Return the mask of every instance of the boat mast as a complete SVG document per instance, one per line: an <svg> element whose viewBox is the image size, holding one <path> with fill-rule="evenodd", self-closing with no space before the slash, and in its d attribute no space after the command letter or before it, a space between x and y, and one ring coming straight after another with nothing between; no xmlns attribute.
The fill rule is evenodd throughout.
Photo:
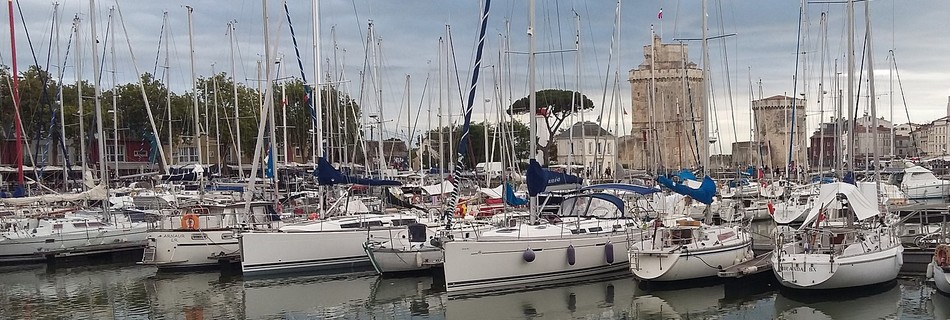
<svg viewBox="0 0 950 320"><path fill-rule="evenodd" d="M234 26L233 20L227 23L228 28L230 47L231 73L233 86L233 93L234 119L236 130L236 141L234 142L236 146L238 170L238 177L243 180L243 165L242 161L243 155L241 147L241 136L240 115L240 111L238 95L238 83L236 79L236 73L234 51L234 36L235 26Z"/></svg>
<svg viewBox="0 0 950 320"><path fill-rule="evenodd" d="M80 134L79 138L81 166L81 170L80 179L84 182L87 165L87 156L85 144L86 140L84 117L84 112L82 91L83 83L81 79L83 63L82 59L81 32L80 34L81 21L78 15L74 17L74 31L76 35L76 71L77 93L77 100L79 120L79 128ZM84 183L80 183L82 190L86 191L87 185ZM16 66L15 62L12 66Z"/></svg>
<svg viewBox="0 0 950 320"><path fill-rule="evenodd" d="M320 84L321 74L320 30L319 11L319 0L312 0L312 25L313 33L312 38L313 46L314 84L311 88L311 101L315 118L313 120L312 149L314 168L316 171L317 160L317 156L321 157L324 156L323 145L323 123L322 111L323 107L322 92L322 88ZM324 211L324 190L323 186L318 186L318 211L322 215ZM342 127L346 127L344 121Z"/></svg>
<svg viewBox="0 0 950 320"><path fill-rule="evenodd" d="M197 164L202 164L203 153L201 149L201 138L200 117L199 112L197 78L195 68L195 63L193 41L193 26L192 19L193 7L186 5L187 11L189 38L189 43L190 65L192 81L192 86L193 92L192 96L194 121L194 137L195 147L198 157Z"/></svg>
<svg viewBox="0 0 950 320"><path fill-rule="evenodd" d="M98 43L96 29L96 14L95 0L89 0L90 16L90 24L92 39L92 51L94 79L94 93L95 113L97 129L97 134L99 138L97 142L99 157L99 163L100 185L107 187L109 186L107 167L105 161L105 139L103 125L101 102L101 87L99 82L100 76L100 71L98 54L97 49ZM102 208L104 216L108 214L109 206L107 201L102 201Z"/></svg>
<svg viewBox="0 0 950 320"><path fill-rule="evenodd" d="M115 7L110 8L109 19L109 24L112 26L109 31L110 42L111 44L110 48L112 61L111 63L112 71L112 78L113 92L112 96L113 130L113 154L115 169L115 176L117 180L120 175L119 168L118 149L119 151L118 124L117 126L118 118L117 104L118 90L116 75L117 70L116 66L115 41L114 13Z"/></svg>
<svg viewBox="0 0 950 320"><path fill-rule="evenodd" d="M529 87L529 159L536 161L537 145L535 142L537 135L537 110L535 74L536 72L536 42L534 33L535 29L535 0L529 0L529 24L528 28L529 48L528 61L529 77L528 81ZM530 195L529 200L529 218L530 224L534 225L537 220L538 206L536 195Z"/></svg>
<svg viewBox="0 0 950 320"><path fill-rule="evenodd" d="M872 48L872 27L870 21L870 4L865 1L865 18L867 42L867 60L869 95L870 110L871 114L874 137L877 137L879 132L875 95L874 74ZM878 205L882 204L881 203L879 161L880 159L879 138L872 139L873 149L871 153L874 157L873 168L875 187L875 198Z"/></svg>
<svg viewBox="0 0 950 320"><path fill-rule="evenodd" d="M54 21L56 33L56 46L57 64L62 63L57 67L58 79L57 85L58 87L58 98L60 110L60 131L64 163L63 168L63 181L64 191L68 191L69 170L72 168L69 168L68 153L65 147L66 138L65 134L65 120L64 103L63 84L62 82L65 64L61 57L60 38L60 27L61 19L59 11L59 3L54 3Z"/></svg>
<svg viewBox="0 0 950 320"><path fill-rule="evenodd" d="M166 32L164 45L165 47L165 58L164 56L165 71L163 75L163 79L166 87L166 108L168 120L168 138L170 151L168 164L171 165L175 163L174 153L175 154L173 135L173 123L171 103L171 91L169 88L169 71L170 67L168 37L169 32ZM163 17L164 23L167 23L168 12L164 12Z"/></svg>
<svg viewBox="0 0 950 320"><path fill-rule="evenodd" d="M847 162L849 166L849 170L854 170L854 140L855 133L853 128L855 115L854 104L854 27L854 0L848 0L847 11L848 36L847 45L847 71L848 75L847 102L848 127L847 140L847 155ZM840 178L843 179L846 173L842 172Z"/></svg>
<svg viewBox="0 0 950 320"><path fill-rule="evenodd" d="M215 132L216 136L215 143L215 148L217 157L217 162L219 173L222 166L220 136L219 110L218 89L216 79L217 81L217 74L215 69L215 65L216 64L212 63L212 86L213 98L214 102L213 104L215 119L214 123L215 125Z"/></svg>
<svg viewBox="0 0 950 320"><path fill-rule="evenodd" d="M11 75L13 88L12 92L14 109L15 114L14 116L16 143L16 153L18 184L20 186L24 186L23 157L23 152L22 147L23 142L21 120L20 116L19 103L20 103L18 85L19 87L19 77L16 59L16 54L14 22L13 0L8 0L9 21L11 41L12 73Z"/></svg>
<svg viewBox="0 0 950 320"><path fill-rule="evenodd" d="M703 145L700 161L704 177L708 172L708 163L710 150L710 140L709 133L710 125L709 121L710 107L710 99L709 95L710 91L709 74L709 63L708 42L707 31L708 23L707 6L706 8L707 0L702 0L702 51L704 92L703 117L703 136L704 140L700 143Z"/></svg>

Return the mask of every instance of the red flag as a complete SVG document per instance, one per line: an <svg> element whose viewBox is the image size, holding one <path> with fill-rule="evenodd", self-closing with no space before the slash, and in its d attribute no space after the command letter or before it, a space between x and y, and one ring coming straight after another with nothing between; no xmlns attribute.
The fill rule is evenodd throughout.
<svg viewBox="0 0 950 320"><path fill-rule="evenodd" d="M628 113L626 109L624 107L623 111L623 115L628 115Z"/></svg>
<svg viewBox="0 0 950 320"><path fill-rule="evenodd" d="M771 216L774 216L774 212L775 210L773 205L771 201L770 200L767 204L767 207L769 212Z"/></svg>
<svg viewBox="0 0 950 320"><path fill-rule="evenodd" d="M657 15L657 19L661 20L663 17L663 11L661 7Z"/></svg>

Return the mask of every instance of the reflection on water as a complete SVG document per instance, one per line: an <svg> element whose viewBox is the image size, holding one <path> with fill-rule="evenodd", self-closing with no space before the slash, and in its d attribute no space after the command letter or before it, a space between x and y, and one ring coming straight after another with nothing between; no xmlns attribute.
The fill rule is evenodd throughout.
<svg viewBox="0 0 950 320"><path fill-rule="evenodd" d="M123 264L56 269L48 272L43 266L0 267L0 319L242 319L388 319L392 318L457 319L559 319L571 318L592 319L693 319L710 318L733 319L870 319L891 318L914 319L945 319L950 316L950 297L940 294L917 278L902 279L889 285L851 292L820 295L776 291L774 283L768 280L743 279L739 282L698 282L694 286L642 284L627 275L527 291L449 296L440 281L429 277L382 278L368 272L339 275L300 275L275 278L244 280L239 276L222 276L215 272L156 274L154 268Z"/></svg>

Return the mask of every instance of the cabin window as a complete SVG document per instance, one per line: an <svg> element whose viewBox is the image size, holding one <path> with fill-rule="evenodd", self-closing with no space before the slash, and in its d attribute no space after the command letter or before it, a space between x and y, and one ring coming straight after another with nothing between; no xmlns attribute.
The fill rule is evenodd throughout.
<svg viewBox="0 0 950 320"><path fill-rule="evenodd" d="M229 233L224 233L226 234L222 234L221 237L222 240L229 240L234 238L233 234Z"/></svg>
<svg viewBox="0 0 950 320"><path fill-rule="evenodd" d="M595 227L587 229L591 232L599 232L603 231L603 228L601 227Z"/></svg>
<svg viewBox="0 0 950 320"><path fill-rule="evenodd" d="M88 222L87 225L89 227L100 227L104 225L100 222Z"/></svg>
<svg viewBox="0 0 950 320"><path fill-rule="evenodd" d="M86 227L86 223L73 223L74 228L82 228Z"/></svg>
<svg viewBox="0 0 950 320"><path fill-rule="evenodd" d="M340 227L345 229L352 228L359 228L360 226L360 224L358 223L348 223L346 224L341 224Z"/></svg>
<svg viewBox="0 0 950 320"><path fill-rule="evenodd" d="M61 224L54 224L53 227L53 229L62 229L63 225Z"/></svg>
<svg viewBox="0 0 950 320"><path fill-rule="evenodd" d="M383 222L381 221L369 221L361 223L361 227L365 228L368 227L379 227L383 226Z"/></svg>
<svg viewBox="0 0 950 320"><path fill-rule="evenodd" d="M207 238L208 237L204 234L192 234L191 237L192 240L206 240Z"/></svg>
<svg viewBox="0 0 950 320"><path fill-rule="evenodd" d="M402 226L411 224L416 222L416 220L414 219L393 219L395 220L391 220L392 227L393 226Z"/></svg>

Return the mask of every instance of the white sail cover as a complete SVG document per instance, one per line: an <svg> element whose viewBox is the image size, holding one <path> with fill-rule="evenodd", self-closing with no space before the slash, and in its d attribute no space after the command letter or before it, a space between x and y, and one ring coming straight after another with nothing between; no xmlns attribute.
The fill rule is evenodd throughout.
<svg viewBox="0 0 950 320"><path fill-rule="evenodd" d="M443 181L439 184L432 185L420 187L425 192L430 195L435 195L448 194L454 191L454 187L451 182L447 181Z"/></svg>
<svg viewBox="0 0 950 320"><path fill-rule="evenodd" d="M837 194L843 194L847 199L850 207L859 222L872 217L878 214L879 212L875 199L870 199L854 185L842 182L836 182L834 183L822 184L820 188L818 201L808 212L807 217L803 223L802 228L806 227L816 220L823 208L838 206Z"/></svg>
<svg viewBox="0 0 950 320"><path fill-rule="evenodd" d="M60 202L68 202L88 200L104 200L108 199L108 192L103 185L98 185L84 192L78 193L51 194L31 197L11 198L0 198L0 203L11 205L27 205L36 203L41 204Z"/></svg>

